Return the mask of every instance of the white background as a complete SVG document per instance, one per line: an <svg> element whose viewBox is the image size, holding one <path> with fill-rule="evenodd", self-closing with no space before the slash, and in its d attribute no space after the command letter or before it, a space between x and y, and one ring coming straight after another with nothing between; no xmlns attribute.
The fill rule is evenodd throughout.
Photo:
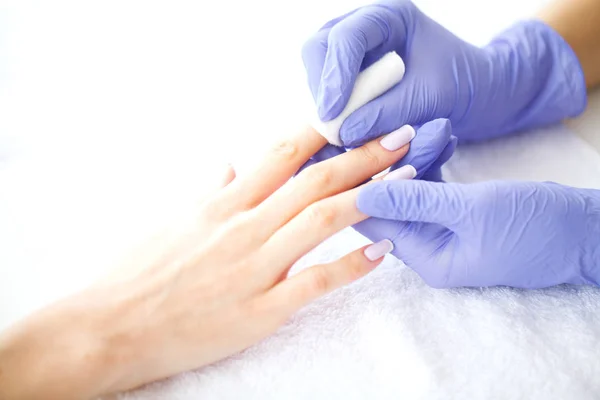
<svg viewBox="0 0 600 400"><path fill-rule="evenodd" d="M268 143L302 125L312 107L300 55L301 44L324 22L365 2L350 0L254 1L30 1L0 2L0 327L48 301L85 285L118 259L122 253L174 213L194 201L225 162L232 161L241 172L258 157ZM423 10L463 38L483 45L491 36L517 19L532 15L545 0L466 1L417 1Z"/></svg>

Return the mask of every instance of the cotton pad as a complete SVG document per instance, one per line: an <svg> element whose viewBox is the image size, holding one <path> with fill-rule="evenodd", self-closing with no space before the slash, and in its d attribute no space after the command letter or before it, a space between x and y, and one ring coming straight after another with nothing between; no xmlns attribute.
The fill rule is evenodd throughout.
<svg viewBox="0 0 600 400"><path fill-rule="evenodd" d="M391 52L386 54L376 62L361 72L357 77L350 97L344 109L335 119L325 122L321 121L318 117L314 118L313 127L332 144L338 146L342 146L343 144L340 138L340 128L347 117L356 110L384 93L400 82L404 75L405 71L405 64L398 54L394 52Z"/></svg>

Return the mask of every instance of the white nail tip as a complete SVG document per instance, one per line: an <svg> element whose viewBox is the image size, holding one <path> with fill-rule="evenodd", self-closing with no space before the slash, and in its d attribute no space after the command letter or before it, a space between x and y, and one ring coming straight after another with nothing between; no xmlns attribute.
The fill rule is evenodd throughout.
<svg viewBox="0 0 600 400"><path fill-rule="evenodd" d="M384 239L367 247L364 251L365 256L371 261L377 260L387 254L391 252L394 248L393 244L389 239Z"/></svg>
<svg viewBox="0 0 600 400"><path fill-rule="evenodd" d="M384 180L407 180L414 179L417 175L417 170L413 166L409 164L402 167L387 174L384 178Z"/></svg>

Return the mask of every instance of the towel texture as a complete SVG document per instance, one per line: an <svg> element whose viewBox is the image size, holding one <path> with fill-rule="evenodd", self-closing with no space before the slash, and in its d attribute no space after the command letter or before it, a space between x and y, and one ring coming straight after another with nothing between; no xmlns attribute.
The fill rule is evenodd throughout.
<svg viewBox="0 0 600 400"><path fill-rule="evenodd" d="M427 287L415 273L391 256L379 268L363 279L337 291L304 308L273 336L238 355L200 370L184 374L120 396L121 400L167 399L182 400L203 398L218 399L498 399L598 399L600 389L600 290L588 287L558 287L544 290L528 291L503 288L438 290ZM519 179L550 180L580 186L600 188L600 156L565 128L559 127L475 146L461 147L445 172L449 180L468 182L486 179ZM295 267L294 272L318 262L332 260L367 242L349 228L330 239L301 260Z"/></svg>

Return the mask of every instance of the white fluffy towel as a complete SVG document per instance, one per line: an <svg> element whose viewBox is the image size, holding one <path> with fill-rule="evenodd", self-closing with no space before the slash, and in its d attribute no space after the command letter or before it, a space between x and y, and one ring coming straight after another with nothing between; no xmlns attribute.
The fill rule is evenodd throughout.
<svg viewBox="0 0 600 400"><path fill-rule="evenodd" d="M273 336L237 355L197 371L184 374L121 396L121 400L169 399L174 400L210 399L387 399L486 399L569 399L588 400L600 398L600 290L592 287L561 287L531 291L502 288L437 290L427 287L417 274L389 255L382 265L366 277L319 300L300 311ZM569 131L559 127L548 131L534 132L482 145L461 148L446 170L448 179L466 182L492 178L551 180L575 185L600 188L600 157ZM315 263L335 259L367 242L363 237L347 229L314 250L295 267L295 271ZM560 164L555 160L560 150Z"/></svg>

